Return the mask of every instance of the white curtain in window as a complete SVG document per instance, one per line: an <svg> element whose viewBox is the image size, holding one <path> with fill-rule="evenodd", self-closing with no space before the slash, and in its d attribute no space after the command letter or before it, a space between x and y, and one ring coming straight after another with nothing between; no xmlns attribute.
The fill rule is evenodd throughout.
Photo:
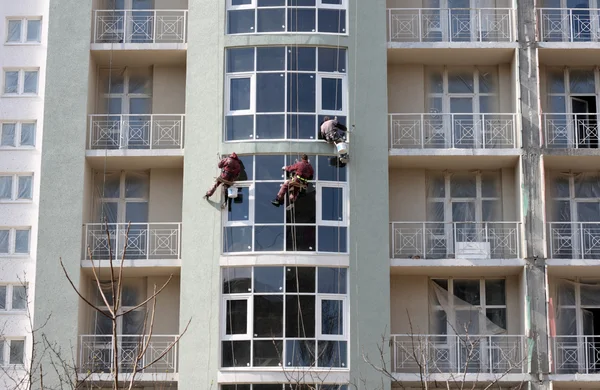
<svg viewBox="0 0 600 390"><path fill-rule="evenodd" d="M15 146L15 139L16 125L13 123L4 123L1 128L0 131L1 131L0 138L0 146Z"/></svg>
<svg viewBox="0 0 600 390"><path fill-rule="evenodd" d="M576 298L576 289L580 290L580 306L596 307L600 306L600 281L596 282L579 282L562 279L556 280L556 287L553 292L553 298L555 313L556 335L578 335L577 327ZM587 332L584 326L584 334ZM585 320L585 311L584 314L584 322Z"/></svg>
<svg viewBox="0 0 600 390"><path fill-rule="evenodd" d="M19 72L17 71L7 71L5 74L5 87L4 89L5 93L18 93L18 84Z"/></svg>
<svg viewBox="0 0 600 390"><path fill-rule="evenodd" d="M0 286L0 310L5 310L6 308L6 291L7 287L5 286Z"/></svg>
<svg viewBox="0 0 600 390"><path fill-rule="evenodd" d="M13 286L12 297L12 310L22 310L26 309L27 303L27 286Z"/></svg>
<svg viewBox="0 0 600 390"><path fill-rule="evenodd" d="M41 31L41 20L28 20L27 23L27 42L38 42L40 41Z"/></svg>
<svg viewBox="0 0 600 390"><path fill-rule="evenodd" d="M20 142L21 146L34 146L35 142L35 124L33 123L23 123L21 126L21 131Z"/></svg>
<svg viewBox="0 0 600 390"><path fill-rule="evenodd" d="M29 251L29 230L16 230L15 245L15 253L19 253L21 254L28 253Z"/></svg>
<svg viewBox="0 0 600 390"><path fill-rule="evenodd" d="M13 177L11 176L0 176L0 200L12 199L12 187Z"/></svg>
<svg viewBox="0 0 600 390"><path fill-rule="evenodd" d="M9 252L9 241L10 231L8 230L0 230L0 253L1 253L5 254Z"/></svg>
<svg viewBox="0 0 600 390"><path fill-rule="evenodd" d="M38 71L25 71L24 74L24 93L37 93L38 79Z"/></svg>
<svg viewBox="0 0 600 390"><path fill-rule="evenodd" d="M21 38L21 21L19 20L9 20L8 23L8 27L7 42L19 42Z"/></svg>
<svg viewBox="0 0 600 390"><path fill-rule="evenodd" d="M17 199L32 199L32 186L33 180L32 176L19 176L18 179L18 194Z"/></svg>

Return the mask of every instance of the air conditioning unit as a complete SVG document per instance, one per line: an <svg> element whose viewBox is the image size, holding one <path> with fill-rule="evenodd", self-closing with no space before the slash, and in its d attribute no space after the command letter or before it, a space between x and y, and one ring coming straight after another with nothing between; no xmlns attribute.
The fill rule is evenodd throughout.
<svg viewBox="0 0 600 390"><path fill-rule="evenodd" d="M479 259L487 259L491 257L490 248L490 242L456 242L455 253L455 258L460 259L474 260Z"/></svg>

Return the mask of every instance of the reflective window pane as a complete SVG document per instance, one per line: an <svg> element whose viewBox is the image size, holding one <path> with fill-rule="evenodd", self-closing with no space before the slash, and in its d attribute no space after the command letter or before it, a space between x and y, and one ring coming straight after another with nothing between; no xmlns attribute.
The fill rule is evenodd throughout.
<svg viewBox="0 0 600 390"><path fill-rule="evenodd" d="M285 337L292 338L315 338L315 323L316 319L315 306L315 296L309 295L286 295L286 324Z"/></svg>
<svg viewBox="0 0 600 390"><path fill-rule="evenodd" d="M248 367L250 364L250 341L222 341L222 367Z"/></svg>
<svg viewBox="0 0 600 390"><path fill-rule="evenodd" d="M0 146L16 146L15 140L16 132L16 123L2 123L0 130L1 134L0 135Z"/></svg>
<svg viewBox="0 0 600 390"><path fill-rule="evenodd" d="M254 115L246 115L242 116L226 116L226 140L246 140L253 139L254 135Z"/></svg>
<svg viewBox="0 0 600 390"><path fill-rule="evenodd" d="M228 227L224 228L223 243L223 252L247 252L252 250L252 227Z"/></svg>
<svg viewBox="0 0 600 390"><path fill-rule="evenodd" d="M250 33L254 32L255 28L254 24L255 20L255 10L236 10L232 11L228 11L228 34L237 34Z"/></svg>
<svg viewBox="0 0 600 390"><path fill-rule="evenodd" d="M318 341L318 349L317 353L319 358L318 361L318 367L347 367L347 342L337 341Z"/></svg>
<svg viewBox="0 0 600 390"><path fill-rule="evenodd" d="M332 268L318 267L318 292L322 294L347 294L347 274L348 270L345 268Z"/></svg>
<svg viewBox="0 0 600 390"><path fill-rule="evenodd" d="M227 49L227 73L244 72L250 72L254 70L254 55L255 51L254 48L238 48L234 49Z"/></svg>
<svg viewBox="0 0 600 390"><path fill-rule="evenodd" d="M318 156L318 180L323 181L347 181L347 169L344 167L338 167L337 163L338 159L337 158L333 159L333 164L329 156Z"/></svg>
<svg viewBox="0 0 600 390"><path fill-rule="evenodd" d="M21 40L21 34L22 24L21 20L8 20L7 42L20 42Z"/></svg>
<svg viewBox="0 0 600 390"><path fill-rule="evenodd" d="M276 292L283 293L283 275L284 267L254 267L254 292Z"/></svg>
<svg viewBox="0 0 600 390"><path fill-rule="evenodd" d="M277 341L269 340L264 341L254 341L253 350L253 365L256 367L276 367L281 365L283 354L283 342L278 340Z"/></svg>
<svg viewBox="0 0 600 390"><path fill-rule="evenodd" d="M19 72L17 71L6 71L5 73L4 88L4 93L18 93L18 80Z"/></svg>
<svg viewBox="0 0 600 390"><path fill-rule="evenodd" d="M286 137L292 139L316 139L317 130L316 115L305 115L295 114L293 115L288 115L288 119Z"/></svg>
<svg viewBox="0 0 600 390"><path fill-rule="evenodd" d="M347 227L339 227L319 226L319 246L318 251L323 252L345 253L348 251L347 246Z"/></svg>
<svg viewBox="0 0 600 390"><path fill-rule="evenodd" d="M7 308L7 304L6 300L7 296L7 286L0 286L0 310L6 310Z"/></svg>
<svg viewBox="0 0 600 390"><path fill-rule="evenodd" d="M259 224L266 223L279 223L283 224L284 220L284 215L285 209L282 207L275 207L270 203L280 189L280 183L256 183L255 188L255 223Z"/></svg>
<svg viewBox="0 0 600 390"><path fill-rule="evenodd" d="M231 0L232 6L249 5L253 4L252 3L252 0Z"/></svg>
<svg viewBox="0 0 600 390"><path fill-rule="evenodd" d="M15 253L24 254L29 253L29 247L30 231L28 230L16 230L15 235L16 233L15 242Z"/></svg>
<svg viewBox="0 0 600 390"><path fill-rule="evenodd" d="M332 300L328 299L321 301L321 334L328 335L343 335L344 323L343 324L344 309L342 300Z"/></svg>
<svg viewBox="0 0 600 390"><path fill-rule="evenodd" d="M26 93L37 93L38 91L38 71L25 71L24 74L24 87L23 92Z"/></svg>
<svg viewBox="0 0 600 390"><path fill-rule="evenodd" d="M458 298L472 305L480 305L481 302L480 297L480 280L465 280L455 279L454 282L454 295Z"/></svg>
<svg viewBox="0 0 600 390"><path fill-rule="evenodd" d="M489 307L486 311L486 317L492 322L496 325L503 329L507 329L506 313L506 309L502 308L496 308L490 309Z"/></svg>
<svg viewBox="0 0 600 390"><path fill-rule="evenodd" d="M574 70L570 70L569 74L570 90L570 94L583 93L595 93L595 79L593 70L580 70L576 69Z"/></svg>
<svg viewBox="0 0 600 390"><path fill-rule="evenodd" d="M255 226L255 246L254 250L258 252L263 251L283 251L283 244L284 238L283 229L283 225L278 226Z"/></svg>
<svg viewBox="0 0 600 390"><path fill-rule="evenodd" d="M228 203L227 214L227 221L248 221L249 219L250 204L249 193L249 187L238 187L238 196L234 199Z"/></svg>
<svg viewBox="0 0 600 390"><path fill-rule="evenodd" d="M35 142L35 123L22 123L21 126L20 145L23 146L34 146ZM2 145L1 141L0 145Z"/></svg>
<svg viewBox="0 0 600 390"><path fill-rule="evenodd" d="M285 31L285 9L282 8L278 9L257 9L257 32L270 32Z"/></svg>
<svg viewBox="0 0 600 390"><path fill-rule="evenodd" d="M243 156L237 156L241 164L241 171L237 181L253 180L254 160L254 156L250 155Z"/></svg>
<svg viewBox="0 0 600 390"><path fill-rule="evenodd" d="M248 305L248 301L244 299L245 300L227 300L225 310L226 322L225 326L227 335L242 334L247 334Z"/></svg>
<svg viewBox="0 0 600 390"><path fill-rule="evenodd" d="M288 76L288 112L307 112L311 113L316 111L316 77L314 74L298 73L289 73Z"/></svg>
<svg viewBox="0 0 600 390"><path fill-rule="evenodd" d="M283 46L281 47L258 47L256 52L257 58L257 71L268 71L285 70L285 62L286 50Z"/></svg>
<svg viewBox="0 0 600 390"><path fill-rule="evenodd" d="M33 176L18 176L18 190L17 199L32 199L32 192ZM1 190L1 183L0 185L0 192Z"/></svg>
<svg viewBox="0 0 600 390"><path fill-rule="evenodd" d="M316 28L316 16L315 9L295 9L293 8L288 10L288 31L295 32L314 32Z"/></svg>
<svg viewBox="0 0 600 390"><path fill-rule="evenodd" d="M24 356L25 340L10 340L10 349L9 364L14 365L24 365Z"/></svg>
<svg viewBox="0 0 600 390"><path fill-rule="evenodd" d="M288 70L295 71L314 71L316 68L316 48L304 47L288 47Z"/></svg>
<svg viewBox="0 0 600 390"><path fill-rule="evenodd" d="M286 1L287 0L257 0L257 6L260 7L269 7L284 6Z"/></svg>
<svg viewBox="0 0 600 390"><path fill-rule="evenodd" d="M324 33L346 33L346 10L340 10L320 9L318 12L319 25L318 28L319 32Z"/></svg>
<svg viewBox="0 0 600 390"><path fill-rule="evenodd" d="M321 101L322 101L321 108L328 111L341 111L343 106L343 98L342 81L341 79L327 78L323 77L321 81L322 92Z"/></svg>
<svg viewBox="0 0 600 390"><path fill-rule="evenodd" d="M265 74L256 74L256 112L284 112L285 108L285 78L283 73L265 73Z"/></svg>
<svg viewBox="0 0 600 390"><path fill-rule="evenodd" d="M249 384L237 384L233 385L221 385L221 390L251 390L251 385ZM251 0L247 0L249 1Z"/></svg>
<svg viewBox="0 0 600 390"><path fill-rule="evenodd" d="M41 36L41 20L28 20L27 23L27 42L40 42Z"/></svg>
<svg viewBox="0 0 600 390"><path fill-rule="evenodd" d="M346 72L346 50L337 48L318 48L318 70L321 72Z"/></svg>
<svg viewBox="0 0 600 390"><path fill-rule="evenodd" d="M251 78L235 78L230 80L230 102L229 111L250 110Z"/></svg>
<svg viewBox="0 0 600 390"><path fill-rule="evenodd" d="M285 115L256 115L256 140L265 139L284 139L285 135Z"/></svg>
<svg viewBox="0 0 600 390"><path fill-rule="evenodd" d="M286 342L286 358L285 363L287 367L312 367L316 364L315 360L316 352L315 350L316 346L315 341L311 340L310 341L298 340L290 340Z"/></svg>
<svg viewBox="0 0 600 390"><path fill-rule="evenodd" d="M285 156L281 155L258 155L255 157L256 171L256 180L272 180L283 181L283 173L282 168L285 163Z"/></svg>
<svg viewBox="0 0 600 390"><path fill-rule="evenodd" d="M233 267L229 268L223 268L223 288L222 292L225 294L246 293L251 292L251 288L252 278L251 276L252 270L250 267Z"/></svg>
<svg viewBox="0 0 600 390"><path fill-rule="evenodd" d="M4 254L8 254L9 252L9 246L10 230L6 229L4 230L0 230L0 253Z"/></svg>
<svg viewBox="0 0 600 390"><path fill-rule="evenodd" d="M254 337L283 337L283 295L254 295L254 311L253 315L254 327L253 326Z"/></svg>
<svg viewBox="0 0 600 390"><path fill-rule="evenodd" d="M315 288L316 268L312 267L286 267L286 271L285 275L286 279L286 292L288 293L292 292L313 293L315 292Z"/></svg>
<svg viewBox="0 0 600 390"><path fill-rule="evenodd" d="M13 187L12 188L13 180L13 176L0 176L0 199L5 200L10 200L12 199Z"/></svg>
<svg viewBox="0 0 600 390"><path fill-rule="evenodd" d="M308 188L300 193L294 204L294 208L288 211L287 212L286 220L290 223L300 224L305 223L316 223L316 191L313 184L309 182Z"/></svg>
<svg viewBox="0 0 600 390"><path fill-rule="evenodd" d="M344 215L343 209L344 199L343 188L324 187L322 190L321 208L322 212L321 219L324 221L343 221Z"/></svg>
<svg viewBox="0 0 600 390"><path fill-rule="evenodd" d="M489 305L506 305L505 283L505 279L499 279L497 280L485 280L486 304Z"/></svg>
<svg viewBox="0 0 600 390"><path fill-rule="evenodd" d="M27 306L27 286L13 286L12 303L12 310L25 310Z"/></svg>
<svg viewBox="0 0 600 390"><path fill-rule="evenodd" d="M288 225L286 228L286 251L307 251L311 252L316 250L316 228L313 226L306 226Z"/></svg>

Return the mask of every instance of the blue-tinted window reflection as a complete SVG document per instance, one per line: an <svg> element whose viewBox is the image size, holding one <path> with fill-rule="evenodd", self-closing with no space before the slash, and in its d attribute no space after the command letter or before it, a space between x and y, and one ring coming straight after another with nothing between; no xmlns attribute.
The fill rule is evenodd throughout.
<svg viewBox="0 0 600 390"><path fill-rule="evenodd" d="M344 327L343 318L343 301L341 300L325 299L321 301L321 328L322 334L333 335L343 335L343 325Z"/></svg>
<svg viewBox="0 0 600 390"><path fill-rule="evenodd" d="M321 208L322 212L321 219L325 221L343 221L343 188L324 187L322 190Z"/></svg>
<svg viewBox="0 0 600 390"><path fill-rule="evenodd" d="M338 168L338 159L332 159L328 156L318 156L318 180L323 181L347 181L347 171L346 167Z"/></svg>
<svg viewBox="0 0 600 390"><path fill-rule="evenodd" d="M347 268L332 268L318 267L318 292L322 294L347 294Z"/></svg>
<svg viewBox="0 0 600 390"><path fill-rule="evenodd" d="M266 73L264 74L257 74L256 79L256 108L257 112L283 112L285 108L285 79L283 73Z"/></svg>
<svg viewBox="0 0 600 390"><path fill-rule="evenodd" d="M314 74L298 73L288 73L288 112L315 112L316 108L316 102L315 98L316 94L316 79Z"/></svg>
<svg viewBox="0 0 600 390"><path fill-rule="evenodd" d="M285 209L281 207L275 207L270 203L280 189L280 183L256 183L255 188L255 223L259 224L274 223L284 223L284 213Z"/></svg>
<svg viewBox="0 0 600 390"><path fill-rule="evenodd" d="M224 228L223 240L224 252L246 252L252 250L252 226L246 227L228 227Z"/></svg>
<svg viewBox="0 0 600 390"><path fill-rule="evenodd" d="M257 6L260 7L265 7L280 6L284 6L286 0L257 0Z"/></svg>
<svg viewBox="0 0 600 390"><path fill-rule="evenodd" d="M251 281L252 277L251 274L252 270L251 267L232 267L230 268L223 268L222 276L223 280L223 293L225 294L246 293L251 292Z"/></svg>
<svg viewBox="0 0 600 390"><path fill-rule="evenodd" d="M318 70L321 72L346 72L346 50L337 48L318 48Z"/></svg>
<svg viewBox="0 0 600 390"><path fill-rule="evenodd" d="M295 71L316 71L316 48L306 47L288 47L288 70Z"/></svg>
<svg viewBox="0 0 600 390"><path fill-rule="evenodd" d="M315 115L308 115L294 114L292 115L288 115L288 123L287 138L296 139L315 139L316 135L317 128L316 119Z"/></svg>
<svg viewBox="0 0 600 390"><path fill-rule="evenodd" d="M255 157L256 171L256 180L283 180L282 168L285 163L285 156L281 155L258 155Z"/></svg>
<svg viewBox="0 0 600 390"><path fill-rule="evenodd" d="M250 33L254 32L254 21L255 10L238 10L234 11L228 11L228 34L237 34Z"/></svg>
<svg viewBox="0 0 600 390"><path fill-rule="evenodd" d="M240 175L237 180L239 181L253 180L253 178L254 156L250 155L245 155L241 156L238 156L239 159L241 163L242 172L241 170Z"/></svg>
<svg viewBox="0 0 600 390"><path fill-rule="evenodd" d="M286 57L285 47L258 47L257 50L257 71L268 71L285 70L285 55Z"/></svg>
<svg viewBox="0 0 600 390"><path fill-rule="evenodd" d="M284 138L285 124L285 115L257 115L256 120L256 139L280 139Z"/></svg>
<svg viewBox="0 0 600 390"><path fill-rule="evenodd" d="M323 226L319 226L319 246L318 250L321 252L347 252L347 227Z"/></svg>
<svg viewBox="0 0 600 390"><path fill-rule="evenodd" d="M307 341L301 340L290 340L286 342L286 366L291 367L313 367L316 363L315 359L316 353L315 349L316 345L314 340Z"/></svg>
<svg viewBox="0 0 600 390"><path fill-rule="evenodd" d="M245 115L241 116L228 116L226 119L226 127L227 139L253 139L254 127L253 123L254 119L252 115Z"/></svg>
<svg viewBox="0 0 600 390"><path fill-rule="evenodd" d="M268 32L285 31L285 9L258 9L257 12L257 32Z"/></svg>
<svg viewBox="0 0 600 390"><path fill-rule="evenodd" d="M284 267L254 267L254 292L283 292L283 275Z"/></svg>
<svg viewBox="0 0 600 390"><path fill-rule="evenodd" d="M315 31L316 23L316 17L314 9L288 9L288 30L296 32L311 32Z"/></svg>
<svg viewBox="0 0 600 390"><path fill-rule="evenodd" d="M318 14L319 23L318 28L319 32L326 33L346 33L346 11L342 10L319 9Z"/></svg>
<svg viewBox="0 0 600 390"><path fill-rule="evenodd" d="M254 70L254 48L239 48L235 49L227 49L227 73L240 72L249 72Z"/></svg>
<svg viewBox="0 0 600 390"><path fill-rule="evenodd" d="M250 203L249 196L249 187L238 187L238 194L237 198L231 200L228 204L228 221L249 221L249 210Z"/></svg>
<svg viewBox="0 0 600 390"><path fill-rule="evenodd" d="M229 107L231 111L244 110L250 109L250 90L251 78L236 78L230 80L230 107Z"/></svg>
<svg viewBox="0 0 600 390"><path fill-rule="evenodd" d="M343 101L342 80L334 78L327 78L323 77L321 81L322 89L321 93L322 109L330 111L341 111L343 106Z"/></svg>
<svg viewBox="0 0 600 390"><path fill-rule="evenodd" d="M255 251L259 252L264 251L283 251L284 233L284 229L282 224L277 226L255 226Z"/></svg>

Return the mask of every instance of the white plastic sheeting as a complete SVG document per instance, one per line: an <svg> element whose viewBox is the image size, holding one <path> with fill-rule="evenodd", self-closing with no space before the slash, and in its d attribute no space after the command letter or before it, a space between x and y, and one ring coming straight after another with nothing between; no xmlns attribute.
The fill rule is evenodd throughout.
<svg viewBox="0 0 600 390"><path fill-rule="evenodd" d="M582 323L581 327L582 335L594 335L594 316L592 312L585 308L600 308L600 281L581 282L562 279L555 280L556 286L553 292L553 297L555 312L556 335L578 335L577 313L576 311L579 303L582 316Z"/></svg>

